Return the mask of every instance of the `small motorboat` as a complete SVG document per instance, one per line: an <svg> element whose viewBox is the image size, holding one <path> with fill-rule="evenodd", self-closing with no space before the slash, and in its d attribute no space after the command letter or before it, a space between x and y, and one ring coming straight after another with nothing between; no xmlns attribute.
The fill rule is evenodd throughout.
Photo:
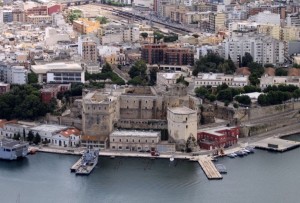
<svg viewBox="0 0 300 203"><path fill-rule="evenodd" d="M238 155L236 156L242 157L246 154L241 151L237 151L237 152L234 153Z"/></svg>
<svg viewBox="0 0 300 203"><path fill-rule="evenodd" d="M226 155L231 158L234 158L238 155L234 153L229 153L231 154Z"/></svg>

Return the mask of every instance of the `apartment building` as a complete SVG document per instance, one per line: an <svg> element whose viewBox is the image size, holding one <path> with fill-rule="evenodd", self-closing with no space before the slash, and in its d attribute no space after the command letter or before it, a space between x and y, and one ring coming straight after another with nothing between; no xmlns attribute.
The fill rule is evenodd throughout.
<svg viewBox="0 0 300 203"><path fill-rule="evenodd" d="M134 25L125 25L113 23L105 25L104 25L99 28L97 34L100 40L101 45L122 43L125 42L129 42L134 43L139 41L140 39L140 30L138 26Z"/></svg>
<svg viewBox="0 0 300 203"><path fill-rule="evenodd" d="M80 54L82 58L85 62L97 62L98 58L97 49L97 44L95 41L88 37L87 38L83 38L81 35L79 38L78 36L78 54Z"/></svg>
<svg viewBox="0 0 300 203"><path fill-rule="evenodd" d="M179 65L193 65L194 63L194 55L193 51L187 48L175 47L169 47L165 44L147 44L142 47L142 58L146 63L151 64L158 64Z"/></svg>
<svg viewBox="0 0 300 203"><path fill-rule="evenodd" d="M286 18L286 20L287 26L291 26L300 27L300 13L298 12L299 13L288 14Z"/></svg>
<svg viewBox="0 0 300 203"><path fill-rule="evenodd" d="M223 49L224 58L227 59L229 55L234 62L241 62L242 58L246 52L250 53L254 61L258 63L264 64L268 63L275 64L279 64L284 62L284 44L283 42L268 36L262 34L258 34L256 30L246 30L242 31L238 30L234 30L232 36L224 40L222 45Z"/></svg>
<svg viewBox="0 0 300 203"><path fill-rule="evenodd" d="M81 34L87 34L95 32L99 29L100 25L100 22L98 21L91 21L85 18L79 18L78 20L74 20L73 23L73 30Z"/></svg>
<svg viewBox="0 0 300 203"><path fill-rule="evenodd" d="M226 13L218 12L216 13L210 13L209 16L209 28L211 32L218 32L220 30L225 28L226 18Z"/></svg>
<svg viewBox="0 0 300 203"><path fill-rule="evenodd" d="M28 71L22 66L13 66L9 68L8 67L7 74L7 82L11 84L21 84L19 85L27 84L28 75Z"/></svg>

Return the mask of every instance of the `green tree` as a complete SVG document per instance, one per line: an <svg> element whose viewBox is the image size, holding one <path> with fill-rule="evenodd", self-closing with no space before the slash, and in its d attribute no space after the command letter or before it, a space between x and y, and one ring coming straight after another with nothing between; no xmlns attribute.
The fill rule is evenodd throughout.
<svg viewBox="0 0 300 203"><path fill-rule="evenodd" d="M235 100L241 104L246 105L250 105L251 104L251 100L249 96L247 95L240 95L242 96L237 96L236 95Z"/></svg>
<svg viewBox="0 0 300 203"><path fill-rule="evenodd" d="M146 75L146 72L147 68L146 64L143 60L139 60L137 61L136 61L129 71L128 73L132 79L136 77L136 76L140 76L143 79L145 79Z"/></svg>
<svg viewBox="0 0 300 203"><path fill-rule="evenodd" d="M101 70L102 73L107 73L112 72L112 69L110 64L109 63L105 63L102 68L102 72Z"/></svg>
<svg viewBox="0 0 300 203"><path fill-rule="evenodd" d="M300 89L296 89L293 93L293 98L298 100L300 97Z"/></svg>
<svg viewBox="0 0 300 203"><path fill-rule="evenodd" d="M278 76L287 76L288 75L288 71L283 68L277 68L275 71L275 75Z"/></svg>
<svg viewBox="0 0 300 203"><path fill-rule="evenodd" d="M144 40L148 37L148 33L144 32L143 31L140 35L142 36Z"/></svg>
<svg viewBox="0 0 300 203"><path fill-rule="evenodd" d="M156 67L154 67L150 69L150 78L149 85L151 85L151 86L156 84L157 78L157 72L160 70Z"/></svg>
<svg viewBox="0 0 300 203"><path fill-rule="evenodd" d="M242 67L244 67L249 66L247 65L253 62L253 58L250 53L246 52L244 56L242 58Z"/></svg>
<svg viewBox="0 0 300 203"><path fill-rule="evenodd" d="M142 85L144 85L142 86L146 85L146 81L140 76L136 76L127 82L129 83L127 84L136 85L134 86Z"/></svg>
<svg viewBox="0 0 300 203"><path fill-rule="evenodd" d="M157 31L154 31L154 39L158 41L159 41L164 38L164 35L161 33Z"/></svg>
<svg viewBox="0 0 300 203"><path fill-rule="evenodd" d="M100 24L106 24L110 21L107 20L109 19L104 16L99 16L95 18L97 19L96 20L100 22Z"/></svg>
<svg viewBox="0 0 300 203"><path fill-rule="evenodd" d="M236 103L234 103L233 106L234 108L238 108L240 106Z"/></svg>
<svg viewBox="0 0 300 203"><path fill-rule="evenodd" d="M35 72L30 72L28 75L28 83L31 84L38 83L38 78L37 74L33 73Z"/></svg>
<svg viewBox="0 0 300 203"><path fill-rule="evenodd" d="M34 138L34 135L32 131L31 130L28 132L27 139L28 142L32 142Z"/></svg>
<svg viewBox="0 0 300 203"><path fill-rule="evenodd" d="M216 96L212 94L211 94L207 97L210 102L212 102L216 101Z"/></svg>
<svg viewBox="0 0 300 203"><path fill-rule="evenodd" d="M258 87L251 85L245 85L247 86L243 86L245 87L243 88L245 93L260 92L261 92L261 89Z"/></svg>
<svg viewBox="0 0 300 203"><path fill-rule="evenodd" d="M41 142L41 137L38 132L37 132L33 139L33 143L37 145L38 144Z"/></svg>
<svg viewBox="0 0 300 203"><path fill-rule="evenodd" d="M228 89L222 90L220 91L217 96L217 100L225 102L224 101L232 102L231 101L233 100L233 96L232 92L230 88L226 88Z"/></svg>
<svg viewBox="0 0 300 203"><path fill-rule="evenodd" d="M209 93L207 89L204 87L199 87L195 88L195 93L197 97L203 98L203 99L207 97Z"/></svg>

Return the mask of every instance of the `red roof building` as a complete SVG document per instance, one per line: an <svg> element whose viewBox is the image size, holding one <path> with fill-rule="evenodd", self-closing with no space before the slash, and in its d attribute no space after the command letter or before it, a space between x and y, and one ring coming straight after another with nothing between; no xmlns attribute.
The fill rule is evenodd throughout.
<svg viewBox="0 0 300 203"><path fill-rule="evenodd" d="M41 99L43 103L48 103L50 102L52 98L56 98L58 93L60 92L63 93L66 91L71 89L71 84L49 84L42 87L44 88L40 90L41 92Z"/></svg>
<svg viewBox="0 0 300 203"><path fill-rule="evenodd" d="M197 133L197 141L201 149L212 150L212 149L223 148L236 144L240 133L239 128L240 127L218 127L216 128L203 129Z"/></svg>

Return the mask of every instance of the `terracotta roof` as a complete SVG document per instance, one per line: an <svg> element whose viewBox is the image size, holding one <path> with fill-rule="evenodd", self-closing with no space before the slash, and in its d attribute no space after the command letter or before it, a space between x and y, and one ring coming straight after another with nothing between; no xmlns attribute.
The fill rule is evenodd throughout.
<svg viewBox="0 0 300 203"><path fill-rule="evenodd" d="M275 76L275 69L271 67L267 67L269 68L265 68L265 74L267 74L269 76Z"/></svg>
<svg viewBox="0 0 300 203"><path fill-rule="evenodd" d="M300 76L300 69L294 68L289 68L288 71L288 76Z"/></svg>
<svg viewBox="0 0 300 203"><path fill-rule="evenodd" d="M17 120L14 120L8 121L5 119L0 119L0 128L3 128L5 124L13 123L17 123Z"/></svg>
<svg viewBox="0 0 300 203"><path fill-rule="evenodd" d="M250 72L248 67L240 67L242 68L237 68L236 71L237 74L240 75L248 75L248 76L252 73Z"/></svg>
<svg viewBox="0 0 300 203"><path fill-rule="evenodd" d="M68 137L67 138L71 135L79 136L80 135L80 131L78 129L74 128L69 128L69 129L61 131L60 134L64 136L64 137Z"/></svg>
<svg viewBox="0 0 300 203"><path fill-rule="evenodd" d="M102 136L98 135L94 136L88 135L83 135L82 137L81 135L81 140L86 141L104 141L108 138L106 136Z"/></svg>

